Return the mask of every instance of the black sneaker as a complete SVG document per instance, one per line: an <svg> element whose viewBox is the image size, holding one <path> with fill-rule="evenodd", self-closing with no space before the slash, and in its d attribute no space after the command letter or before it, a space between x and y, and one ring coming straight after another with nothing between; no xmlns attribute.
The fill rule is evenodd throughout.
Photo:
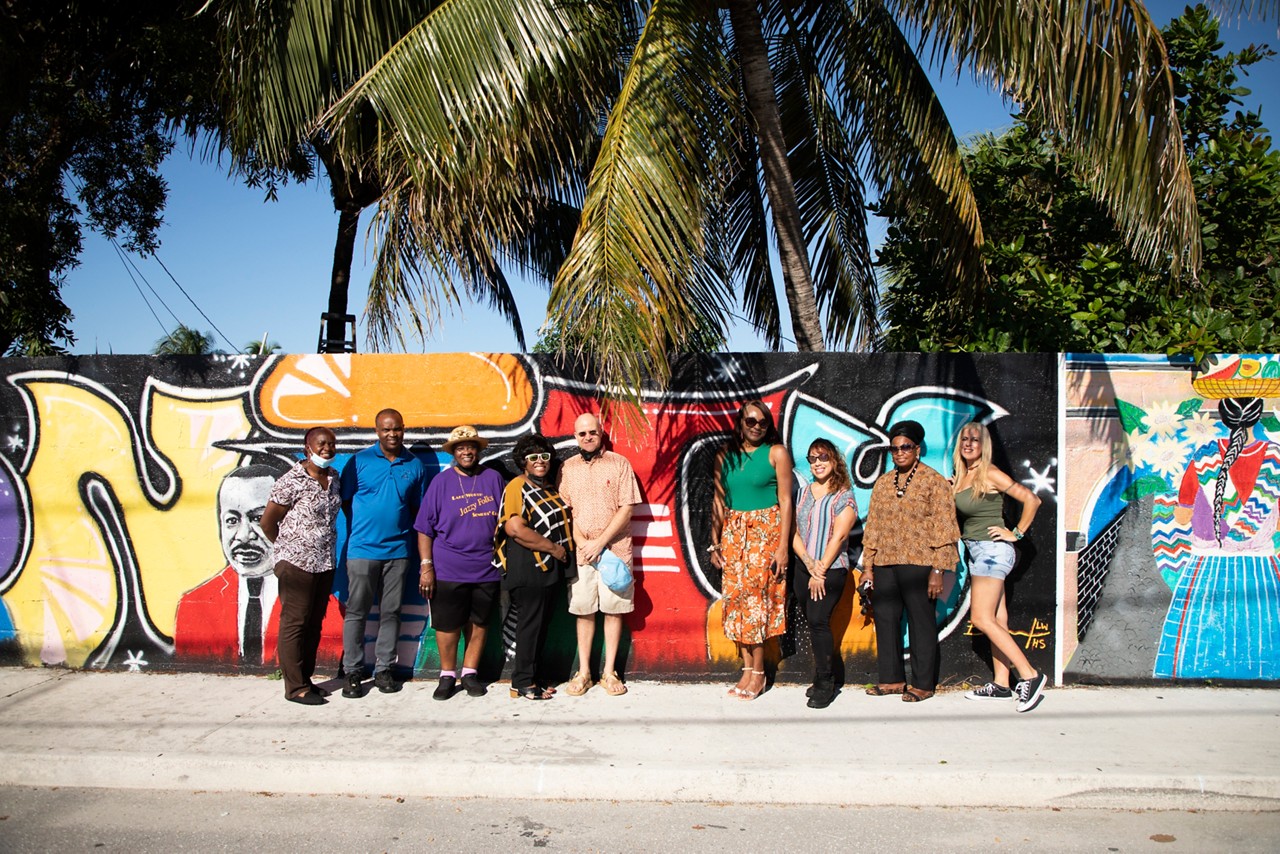
<svg viewBox="0 0 1280 854"><path fill-rule="evenodd" d="M362 695L362 686L359 670L346 674L346 684L341 691L344 698L360 698Z"/></svg>
<svg viewBox="0 0 1280 854"><path fill-rule="evenodd" d="M433 693L433 699L443 701L450 699L454 692L457 680L455 676L441 676L438 685Z"/></svg>
<svg viewBox="0 0 1280 854"><path fill-rule="evenodd" d="M461 684L468 696L475 697L485 696L487 692L486 688L475 673L469 673L462 676L461 680Z"/></svg>
<svg viewBox="0 0 1280 854"><path fill-rule="evenodd" d="M1043 693L1047 680L1042 672L1031 679L1018 681L1015 690L1018 696L1017 712L1029 712L1035 709L1043 699Z"/></svg>
<svg viewBox="0 0 1280 854"><path fill-rule="evenodd" d="M1007 700L1014 698L1014 693L1007 687L988 682L988 683L965 694L966 699L975 700L988 700L990 699Z"/></svg>
<svg viewBox="0 0 1280 854"><path fill-rule="evenodd" d="M400 683L396 681L390 670L385 670L375 673L374 682L376 688L383 693L394 693L400 691L402 687Z"/></svg>

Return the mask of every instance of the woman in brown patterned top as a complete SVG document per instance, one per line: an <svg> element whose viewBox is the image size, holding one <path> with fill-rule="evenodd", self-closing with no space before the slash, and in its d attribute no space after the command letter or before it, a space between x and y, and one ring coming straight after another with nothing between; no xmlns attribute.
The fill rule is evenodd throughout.
<svg viewBox="0 0 1280 854"><path fill-rule="evenodd" d="M309 429L303 442L307 458L297 463L274 484L260 523L264 535L274 544L275 570L279 585L280 614L277 657L283 674L287 700L306 705L325 705L327 692L312 683L322 626L333 584L336 522L341 506L340 485L330 468L336 452L336 437L330 429L319 427Z"/></svg>
<svg viewBox="0 0 1280 854"><path fill-rule="evenodd" d="M938 472L920 461L925 429L917 421L900 421L889 430L893 470L881 476L873 487L863 541L863 578L872 581L879 683L866 690L872 696L901 695L904 702L919 702L933 696L938 678L938 643L934 601L942 593L944 573L954 572L958 561L957 542L959 538L951 486ZM908 618L913 684L906 685L901 620L905 608Z"/></svg>

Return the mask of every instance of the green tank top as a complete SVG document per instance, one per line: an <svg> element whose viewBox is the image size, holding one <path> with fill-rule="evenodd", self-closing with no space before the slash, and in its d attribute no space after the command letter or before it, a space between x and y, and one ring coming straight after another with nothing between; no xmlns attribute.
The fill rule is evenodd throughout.
<svg viewBox="0 0 1280 854"><path fill-rule="evenodd" d="M988 493L981 497L975 498L971 489L966 489L954 495L958 519L961 524L961 538L986 541L991 539L988 528L992 526L1004 527L1003 512L1003 494L998 492Z"/></svg>
<svg viewBox="0 0 1280 854"><path fill-rule="evenodd" d="M769 460L770 446L762 446L750 453L726 454L722 469L722 484L725 490L725 501L729 509L742 512L764 509L777 505L777 480L776 473Z"/></svg>

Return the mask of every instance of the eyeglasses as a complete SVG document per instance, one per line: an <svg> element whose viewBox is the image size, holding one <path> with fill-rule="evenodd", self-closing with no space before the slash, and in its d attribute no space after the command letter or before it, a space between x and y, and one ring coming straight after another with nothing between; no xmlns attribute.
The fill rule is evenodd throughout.
<svg viewBox="0 0 1280 854"><path fill-rule="evenodd" d="M891 445L890 450L892 454L905 453L909 453L916 450L918 446L910 443L905 443L898 445Z"/></svg>
<svg viewBox="0 0 1280 854"><path fill-rule="evenodd" d="M768 422L765 419L747 416L742 419L743 424L747 427L754 428L766 426Z"/></svg>
<svg viewBox="0 0 1280 854"><path fill-rule="evenodd" d="M807 460L811 465L819 462L826 463L831 461L831 455L824 453L815 453L806 457Z"/></svg>
<svg viewBox="0 0 1280 854"><path fill-rule="evenodd" d="M587 430L585 431L580 431L576 434L578 438L583 438L589 436L599 436L600 434L598 430Z"/></svg>
<svg viewBox="0 0 1280 854"><path fill-rule="evenodd" d="M545 452L540 453L534 453L526 455L524 459L527 462L548 462L551 458L551 453Z"/></svg>

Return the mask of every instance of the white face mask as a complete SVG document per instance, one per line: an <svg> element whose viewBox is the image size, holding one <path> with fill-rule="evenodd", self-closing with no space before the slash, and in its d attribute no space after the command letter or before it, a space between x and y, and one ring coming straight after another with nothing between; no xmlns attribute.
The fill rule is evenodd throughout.
<svg viewBox="0 0 1280 854"><path fill-rule="evenodd" d="M327 469L332 465L333 459L323 457L315 453L311 453L308 460L321 469Z"/></svg>

